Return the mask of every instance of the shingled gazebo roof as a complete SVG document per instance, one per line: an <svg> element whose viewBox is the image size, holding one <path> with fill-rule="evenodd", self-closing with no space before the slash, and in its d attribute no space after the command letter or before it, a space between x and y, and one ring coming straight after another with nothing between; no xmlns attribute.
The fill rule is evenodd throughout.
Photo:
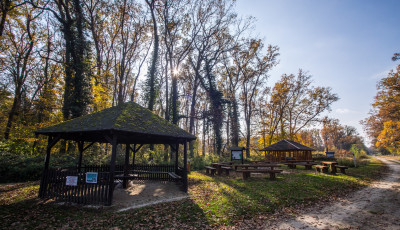
<svg viewBox="0 0 400 230"><path fill-rule="evenodd" d="M170 123L166 120L158 116L149 110L133 102L128 102L120 105L108 108L98 112L76 118L56 125L41 129L34 133L52 136L59 136L61 139L108 143L106 135L118 134L119 138L117 142L122 143L159 144L165 144L190 141L196 139L196 137L175 125Z"/></svg>
<svg viewBox="0 0 400 230"><path fill-rule="evenodd" d="M274 144L268 146L260 150L261 151L302 151L315 151L315 150L309 147L308 147L296 142L284 139Z"/></svg>

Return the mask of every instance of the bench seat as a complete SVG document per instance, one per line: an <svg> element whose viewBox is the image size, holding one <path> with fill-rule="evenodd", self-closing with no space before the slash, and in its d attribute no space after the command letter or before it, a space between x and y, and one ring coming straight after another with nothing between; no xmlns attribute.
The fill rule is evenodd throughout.
<svg viewBox="0 0 400 230"><path fill-rule="evenodd" d="M211 174L209 175L214 176L216 172L216 168L209 166L205 166L206 172L206 174Z"/></svg>
<svg viewBox="0 0 400 230"><path fill-rule="evenodd" d="M169 172L168 175L174 179L181 179L182 177L173 172Z"/></svg>
<svg viewBox="0 0 400 230"><path fill-rule="evenodd" d="M233 170L233 168L229 166L221 166L221 169L226 172L226 175L229 176L231 170Z"/></svg>
<svg viewBox="0 0 400 230"><path fill-rule="evenodd" d="M336 168L339 168L341 172L341 173L346 174L345 169L349 169L348 168L347 166L343 166L337 165Z"/></svg>
<svg viewBox="0 0 400 230"><path fill-rule="evenodd" d="M317 165L316 164L315 162L289 162L284 164L288 165L289 168L294 169L295 169L297 165L304 166L305 166L306 171L307 170L311 170L313 165Z"/></svg>
<svg viewBox="0 0 400 230"><path fill-rule="evenodd" d="M315 166L316 172L321 172L322 171L324 173L328 173L328 166L318 165Z"/></svg>
<svg viewBox="0 0 400 230"><path fill-rule="evenodd" d="M270 174L270 178L271 180L276 179L276 174L279 173L280 173L284 170L273 169L275 170L265 169L242 169L240 170L236 170L236 172L242 172L243 176L243 179L246 179L250 177L250 173L268 173Z"/></svg>

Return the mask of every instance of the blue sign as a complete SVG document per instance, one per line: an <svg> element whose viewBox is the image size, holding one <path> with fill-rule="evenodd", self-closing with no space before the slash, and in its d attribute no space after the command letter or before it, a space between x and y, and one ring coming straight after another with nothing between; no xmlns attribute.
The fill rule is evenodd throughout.
<svg viewBox="0 0 400 230"><path fill-rule="evenodd" d="M334 156L335 152L326 152L326 157L329 158L334 158Z"/></svg>
<svg viewBox="0 0 400 230"><path fill-rule="evenodd" d="M86 183L97 183L98 173L96 172L87 172L86 175Z"/></svg>

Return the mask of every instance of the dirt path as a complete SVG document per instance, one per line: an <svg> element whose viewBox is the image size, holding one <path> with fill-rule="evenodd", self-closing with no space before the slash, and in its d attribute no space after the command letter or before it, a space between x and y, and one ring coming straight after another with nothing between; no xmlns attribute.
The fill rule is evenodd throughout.
<svg viewBox="0 0 400 230"><path fill-rule="evenodd" d="M343 229L400 229L400 161L390 160L379 158L390 167L390 172L380 181L374 183L370 186L355 193L344 200L339 201L333 205L328 207L317 207L311 212L301 214L294 219L290 219L277 222L270 222L264 229Z"/></svg>
<svg viewBox="0 0 400 230"><path fill-rule="evenodd" d="M163 181L130 181L128 189L123 189L121 184L118 185L114 191L113 202L112 208L116 209L118 211L125 211L130 209L134 209L152 205L160 203L167 202L175 201L184 199L188 197L188 195L180 190L180 187L173 182Z"/></svg>

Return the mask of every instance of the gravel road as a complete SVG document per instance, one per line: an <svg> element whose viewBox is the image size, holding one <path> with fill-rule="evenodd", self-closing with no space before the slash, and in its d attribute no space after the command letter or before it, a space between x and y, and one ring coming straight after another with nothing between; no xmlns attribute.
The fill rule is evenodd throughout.
<svg viewBox="0 0 400 230"><path fill-rule="evenodd" d="M388 165L390 168L389 172L380 180L346 198L339 201L330 206L326 206L316 207L313 211L302 213L292 219L283 220L269 223L265 226L265 229L310 229L314 230L319 229L390 229L400 229L400 161L390 160L382 158L378 158Z"/></svg>

